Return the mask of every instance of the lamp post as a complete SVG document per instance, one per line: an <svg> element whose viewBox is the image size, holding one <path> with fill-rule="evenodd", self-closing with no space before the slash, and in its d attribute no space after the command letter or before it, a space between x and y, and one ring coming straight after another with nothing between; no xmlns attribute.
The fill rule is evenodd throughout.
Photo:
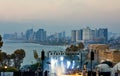
<svg viewBox="0 0 120 76"><path fill-rule="evenodd" d="M50 62L46 62L47 65L48 63L48 69L47 73L50 72L50 65L51 63ZM47 75L49 76L49 74Z"/></svg>
<svg viewBox="0 0 120 76"><path fill-rule="evenodd" d="M42 65L42 76L44 76L44 73L43 75L44 71L44 64L45 54L44 50L41 51L41 55Z"/></svg>
<svg viewBox="0 0 120 76"><path fill-rule="evenodd" d="M81 52L81 57L80 66L81 71L82 69L82 50Z"/></svg>
<svg viewBox="0 0 120 76"><path fill-rule="evenodd" d="M92 62L94 59L94 53L92 49L91 54L91 76L92 76Z"/></svg>

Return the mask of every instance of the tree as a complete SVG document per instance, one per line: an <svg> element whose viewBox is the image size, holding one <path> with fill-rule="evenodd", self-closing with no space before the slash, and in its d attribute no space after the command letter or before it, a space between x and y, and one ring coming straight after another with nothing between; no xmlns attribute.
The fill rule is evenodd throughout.
<svg viewBox="0 0 120 76"><path fill-rule="evenodd" d="M25 51L22 49L18 49L12 54L11 55L6 53L7 52L2 52L1 49L0 50L0 68L4 67L5 64L6 66L7 64L8 68L11 68L7 70L11 71L9 70L14 70L12 71L19 69L21 65L22 61L23 63L23 59L25 56ZM0 48L3 46L3 43L1 35L0 36ZM12 63L11 59L13 59L14 67L9 67L10 64L11 66L11 61ZM18 69L16 69L16 68L17 68Z"/></svg>
<svg viewBox="0 0 120 76"><path fill-rule="evenodd" d="M2 60L3 62L2 56L2 52L0 50L0 65L2 65Z"/></svg>
<svg viewBox="0 0 120 76"><path fill-rule="evenodd" d="M71 45L70 47L71 51L77 51L78 49L78 47L74 45Z"/></svg>
<svg viewBox="0 0 120 76"><path fill-rule="evenodd" d="M78 47L78 50L84 49L84 44L81 42L80 42L77 47Z"/></svg>
<svg viewBox="0 0 120 76"><path fill-rule="evenodd" d="M33 50L35 60L36 59L37 61L38 57L38 54L36 50Z"/></svg>
<svg viewBox="0 0 120 76"><path fill-rule="evenodd" d="M2 67L0 67L0 71L3 72L1 71L10 72L17 72L19 70L14 67L7 67L5 70L4 66Z"/></svg>
<svg viewBox="0 0 120 76"><path fill-rule="evenodd" d="M2 61L3 61L1 49L0 50L0 63L2 66ZM3 45L3 43L1 35L0 36L0 49Z"/></svg>
<svg viewBox="0 0 120 76"><path fill-rule="evenodd" d="M3 45L3 43L1 35L0 36L0 49Z"/></svg>
<svg viewBox="0 0 120 76"><path fill-rule="evenodd" d="M6 52L1 52L0 55L1 56L0 59L0 63L3 67L5 63L6 65L7 56Z"/></svg>
<svg viewBox="0 0 120 76"><path fill-rule="evenodd" d="M3 43L1 35L0 36L0 48L2 47ZM0 63L2 60L2 54L1 56L2 52L1 54L1 49L0 50Z"/></svg>
<svg viewBox="0 0 120 76"><path fill-rule="evenodd" d="M25 56L25 51L22 49L17 49L17 51L16 49L12 55L14 62L14 67L18 69L20 68L21 64L22 63Z"/></svg>
<svg viewBox="0 0 120 76"><path fill-rule="evenodd" d="M66 49L67 52L71 51L71 50L68 46Z"/></svg>
<svg viewBox="0 0 120 76"><path fill-rule="evenodd" d="M6 62L7 66L10 66L11 62L11 55L9 53L7 56L7 64Z"/></svg>

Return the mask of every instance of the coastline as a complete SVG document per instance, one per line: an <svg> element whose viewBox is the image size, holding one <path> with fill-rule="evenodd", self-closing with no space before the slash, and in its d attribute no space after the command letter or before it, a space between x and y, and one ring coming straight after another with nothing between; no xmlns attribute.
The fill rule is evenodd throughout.
<svg viewBox="0 0 120 76"><path fill-rule="evenodd" d="M34 40L29 41L31 40L3 40L3 42L8 43L31 43L43 45L56 46L69 46L71 44L59 43L55 43L51 42L53 43L49 42L51 43L44 41L46 42L33 41Z"/></svg>

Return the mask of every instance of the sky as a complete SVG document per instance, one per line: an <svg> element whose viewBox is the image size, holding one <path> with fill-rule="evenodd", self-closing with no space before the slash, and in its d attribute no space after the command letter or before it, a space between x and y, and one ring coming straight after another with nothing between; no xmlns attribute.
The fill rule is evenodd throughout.
<svg viewBox="0 0 120 76"><path fill-rule="evenodd" d="M96 28L108 28L109 30L110 31L118 33L120 33L120 29L119 31L120 25L120 0L0 0L0 32L1 34L6 33L20 32L24 32L28 29L33 28L34 30L38 30L40 28L44 28L50 34L54 33L55 32L65 31L69 32L74 29L76 29L77 30L88 26L93 29Z"/></svg>

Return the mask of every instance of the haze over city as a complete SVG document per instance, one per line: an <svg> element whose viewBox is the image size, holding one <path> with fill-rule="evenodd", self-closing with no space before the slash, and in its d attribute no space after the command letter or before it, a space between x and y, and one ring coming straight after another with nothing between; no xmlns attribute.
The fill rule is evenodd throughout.
<svg viewBox="0 0 120 76"><path fill-rule="evenodd" d="M27 29L32 28L36 30L38 30L38 28L42 28L46 29L49 33L49 34L54 32L65 31L69 32L73 29L79 29L88 26L92 28L102 28L100 27L108 28L110 32L111 31L118 33L119 33L120 24L119 19L120 21L120 0L80 0L0 0L0 33L6 33L21 32L25 32L26 30Z"/></svg>

